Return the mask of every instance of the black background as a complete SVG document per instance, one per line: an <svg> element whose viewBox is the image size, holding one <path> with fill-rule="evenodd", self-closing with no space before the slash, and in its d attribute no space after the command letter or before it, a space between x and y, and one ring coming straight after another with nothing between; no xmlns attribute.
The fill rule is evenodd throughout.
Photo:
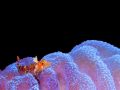
<svg viewBox="0 0 120 90"><path fill-rule="evenodd" d="M45 55L49 53L56 52L56 51L69 52L74 46L83 42L83 41L90 40L99 40L107 42L118 47L120 47L120 36L119 29L120 31L119 24L119 16L117 9L113 9L112 7L111 9L105 8L101 9L101 5L99 8L94 7L92 8L88 7L90 8L81 7L81 9L77 8L79 9L67 8L68 9L63 8L62 10L54 7L52 9L50 8L46 8L46 10L37 8L39 9L37 11L36 7L35 9L30 8L25 9L24 7L22 10L20 5L20 9L13 7L12 9L10 8L3 9L3 13L1 15L0 36L0 69L3 69L8 65L16 61L16 58L17 54L21 58L27 57L30 56L36 56L36 54L40 60L44 55Z"/></svg>
<svg viewBox="0 0 120 90"><path fill-rule="evenodd" d="M72 30L69 26L68 30L65 30L63 27L63 31L61 28L57 27L57 28L53 30L50 27L50 30L46 30L42 29L39 28L39 30L33 30L29 31L30 28L29 27L27 32L26 30L26 32L19 29L19 30L14 31L14 33L7 34L6 32L4 33L5 37L1 37L0 57L0 68L3 69L8 65L16 61L16 57L17 55L21 57L19 58L29 57L27 56L32 56L32 57L37 55L39 59L43 57L45 55L49 53L55 52L57 51L61 51L66 53L70 51L74 46L83 42L83 41L90 40L99 40L104 41L116 46L116 47L120 47L120 37L119 32L116 31L110 28L106 29L103 29L103 30L98 27L92 31L91 28L86 28L86 30L83 28L79 28L79 30ZM37 28L33 28L36 29L38 29ZM47 29L49 29L48 27Z"/></svg>

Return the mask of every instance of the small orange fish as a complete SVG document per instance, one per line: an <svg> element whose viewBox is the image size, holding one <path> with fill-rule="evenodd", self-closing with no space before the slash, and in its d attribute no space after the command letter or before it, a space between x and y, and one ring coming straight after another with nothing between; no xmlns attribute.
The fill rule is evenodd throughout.
<svg viewBox="0 0 120 90"><path fill-rule="evenodd" d="M33 58L33 61L36 63L31 64L28 66L21 66L18 61L20 60L19 56L17 56L17 66L19 73L25 73L30 72L34 75L38 75L38 73L43 71L44 69L48 68L51 64L51 63L43 59L39 61L38 60L37 56Z"/></svg>

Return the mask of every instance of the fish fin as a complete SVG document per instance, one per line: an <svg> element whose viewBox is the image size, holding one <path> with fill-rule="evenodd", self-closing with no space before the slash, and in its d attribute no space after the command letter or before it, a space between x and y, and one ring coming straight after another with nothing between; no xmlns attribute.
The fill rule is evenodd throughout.
<svg viewBox="0 0 120 90"><path fill-rule="evenodd" d="M20 59L19 55L18 57L17 55L17 61L21 60Z"/></svg>
<svg viewBox="0 0 120 90"><path fill-rule="evenodd" d="M34 62L37 63L38 63L38 59L36 55L33 59Z"/></svg>

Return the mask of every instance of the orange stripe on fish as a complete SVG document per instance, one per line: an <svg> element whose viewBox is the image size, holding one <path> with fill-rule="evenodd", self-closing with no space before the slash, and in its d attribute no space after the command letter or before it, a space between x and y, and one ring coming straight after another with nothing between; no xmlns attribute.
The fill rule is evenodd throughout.
<svg viewBox="0 0 120 90"><path fill-rule="evenodd" d="M49 67L50 67L51 63L43 59L42 58L39 62L36 56L33 61L36 63L35 67L34 72L41 72L45 69Z"/></svg>

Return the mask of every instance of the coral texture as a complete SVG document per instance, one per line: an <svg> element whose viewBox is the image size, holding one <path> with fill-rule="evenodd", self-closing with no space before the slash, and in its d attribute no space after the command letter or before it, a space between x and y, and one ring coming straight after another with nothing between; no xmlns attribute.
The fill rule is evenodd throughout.
<svg viewBox="0 0 120 90"><path fill-rule="evenodd" d="M18 70L16 62L8 66L2 71L0 71L0 90L120 90L120 49L108 43L102 41L92 40L88 40L76 46L69 52L68 53L56 52L45 55L43 58L44 59L50 62L51 62L51 66L45 69L41 72L35 77L31 72L20 74L19 70ZM21 65L29 65L33 63L33 58L31 57L25 57L27 58L23 58L20 62Z"/></svg>

